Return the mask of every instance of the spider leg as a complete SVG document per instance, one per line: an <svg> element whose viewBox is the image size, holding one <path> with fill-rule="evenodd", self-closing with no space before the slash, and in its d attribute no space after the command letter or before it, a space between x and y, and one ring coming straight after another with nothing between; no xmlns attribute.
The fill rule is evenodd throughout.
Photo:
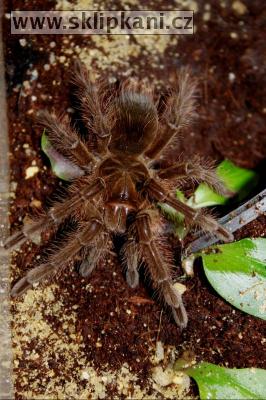
<svg viewBox="0 0 266 400"><path fill-rule="evenodd" d="M38 266L27 272L26 276L19 280L13 287L11 293L12 296L16 296L21 294L31 287L35 283L48 278L54 275L59 271L81 251L81 249L90 244L100 234L103 229L103 225L102 221L95 217L92 217L91 219L81 224L79 232L77 230L75 237L71 236L65 245L53 252L46 262Z"/></svg>
<svg viewBox="0 0 266 400"><path fill-rule="evenodd" d="M86 126L93 134L97 142L97 149L100 154L106 152L110 137L110 122L108 118L108 103L104 108L104 97L105 91L103 86L93 84L86 68L81 62L77 61L75 65L75 71L73 75L73 81L77 88L77 94L80 99L82 118Z"/></svg>
<svg viewBox="0 0 266 400"><path fill-rule="evenodd" d="M160 128L154 141L145 153L146 156L153 160L159 156L163 156L169 149L175 145L175 143L179 136L181 130L185 127L189 125L195 114L195 104L196 84L194 79L190 77L189 72L186 68L183 68L178 77L178 84L175 91L168 100L165 111L160 119Z"/></svg>
<svg viewBox="0 0 266 400"><path fill-rule="evenodd" d="M88 149L85 143L81 139L78 134L70 124L68 116L60 119L54 115L51 114L46 111L42 111L38 117L38 124L44 127L47 135L50 141L57 151L68 157L72 161L76 164L83 169L87 171L91 163L95 165L96 160L92 153Z"/></svg>
<svg viewBox="0 0 266 400"><path fill-rule="evenodd" d="M149 197L153 201L160 202L164 202L183 214L189 223L194 223L198 224L201 228L205 229L210 232L212 232L222 240L226 242L231 241L234 239L233 235L222 226L212 217L207 215L203 215L201 211L194 209L181 201L172 197L168 195L163 187L157 183L154 179L150 179L144 188Z"/></svg>
<svg viewBox="0 0 266 400"><path fill-rule="evenodd" d="M199 157L195 157L194 159L188 161L178 162L170 166L170 167L159 170L158 173L159 178L163 179L176 181L177 183L181 181L181 182L191 181L198 184L199 183L204 182L217 192L223 195L228 196L233 195L224 185L217 175L214 166L211 162L206 161L204 162L199 159Z"/></svg>
<svg viewBox="0 0 266 400"><path fill-rule="evenodd" d="M123 264L125 265L126 269L126 279L128 284L131 288L135 288L138 286L139 282L139 276L138 267L141 260L141 256L137 245L133 237L126 242L122 249Z"/></svg>
<svg viewBox="0 0 266 400"><path fill-rule="evenodd" d="M163 246L163 241L152 225L152 217L151 210L143 210L136 216L135 227L137 239L137 245L139 249L139 253L147 266L152 279L155 285L159 290L167 304L171 307L174 318L177 324L181 329L186 327L188 320L186 311L182 299L181 295L174 286L172 279L172 269L173 269L169 255L169 251L166 246Z"/></svg>
<svg viewBox="0 0 266 400"><path fill-rule="evenodd" d="M92 246L88 249L88 254L84 260L81 263L79 267L79 272L82 277L88 277L98 265L99 261L103 256L103 254L107 252L106 247L106 243L107 239L106 236L106 232L101 232L94 241Z"/></svg>
<svg viewBox="0 0 266 400"><path fill-rule="evenodd" d="M38 220L24 226L22 230L15 233L6 240L4 244L4 249L10 249L16 246L20 245L30 238L35 234L43 231L51 226L55 225L59 225L62 221L69 217L83 202L93 197L102 191L104 187L103 181L101 179L97 179L89 184L82 190L61 202L57 202L49 209L45 215Z"/></svg>

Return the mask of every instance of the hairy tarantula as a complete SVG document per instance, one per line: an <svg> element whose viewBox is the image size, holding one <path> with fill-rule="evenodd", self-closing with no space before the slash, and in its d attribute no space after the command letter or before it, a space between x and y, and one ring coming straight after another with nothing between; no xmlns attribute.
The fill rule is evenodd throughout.
<svg viewBox="0 0 266 400"><path fill-rule="evenodd" d="M83 121L88 129L88 140L82 139L66 117L60 119L46 112L42 112L38 122L45 128L49 140L56 150L75 167L75 172L66 197L59 200L44 214L7 239L4 248L9 249L32 238L34 234L58 226L68 218L73 218L77 224L77 229L68 236L63 246L53 251L41 264L31 270L13 286L12 295L20 295L35 283L52 276L62 270L65 265L79 256L83 257L80 267L80 272L83 277L88 276L97 265L106 251L107 240L111 235L120 234L124 235L125 243L121 251L126 270L126 280L130 287L134 288L138 285L139 277L138 269L141 263L146 266L155 288L171 309L176 323L183 329L187 324L187 316L180 294L173 284L173 263L170 249L164 237L164 217L156 206L158 202L164 202L183 214L187 225L198 227L213 233L224 241L232 240L232 235L226 230L212 217L192 208L175 198L174 189L189 180L198 182L203 181L220 191L224 191L223 186L215 174L214 169L202 166L198 160L181 161L162 167L163 163L183 128L189 124L195 112L195 95L196 85L186 69L180 71L177 81L176 88L161 100L156 100L153 89L142 82L131 78L111 89L111 85L92 83L84 66L77 62L75 70L74 79L80 101Z"/></svg>

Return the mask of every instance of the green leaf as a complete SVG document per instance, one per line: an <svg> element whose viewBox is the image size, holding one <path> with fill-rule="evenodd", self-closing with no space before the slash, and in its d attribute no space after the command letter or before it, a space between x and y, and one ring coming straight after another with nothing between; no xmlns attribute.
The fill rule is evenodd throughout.
<svg viewBox="0 0 266 400"><path fill-rule="evenodd" d="M219 177L224 183L227 189L233 193L235 192L234 201L239 202L256 186L258 179L257 174L253 171L238 167L228 160L225 160L221 163L220 163L216 170ZM210 187L203 183L197 187L197 188L192 196L188 200L180 190L177 190L176 194L179 199L193 208L199 208L218 205L223 205L232 200L231 199L216 193ZM184 216L176 211L171 207L161 203L160 207L166 216L175 226L175 233L181 240L186 236L187 232L184 222Z"/></svg>
<svg viewBox="0 0 266 400"><path fill-rule="evenodd" d="M247 238L237 242L209 247L205 252L201 254L202 257L204 270L208 280L215 290L226 300L236 307L245 312L265 320L266 318L266 299L265 295L266 291L266 238L261 238L253 239Z"/></svg>
<svg viewBox="0 0 266 400"><path fill-rule="evenodd" d="M183 214L179 212L178 212L173 208L165 203L158 203L158 205L161 210L166 216L169 220L173 222L174 229L174 233L179 239L183 239L186 235L187 233L187 229L184 223L185 218ZM176 197L183 202L187 202L184 195L180 190L176 190Z"/></svg>
<svg viewBox="0 0 266 400"><path fill-rule="evenodd" d="M56 150L54 149L47 136L44 129L41 140L41 147L44 152L50 160L51 166L54 173L58 177L63 180L70 181L83 175L84 173L79 167L67 159Z"/></svg>
<svg viewBox="0 0 266 400"><path fill-rule="evenodd" d="M257 174L253 171L236 166L235 164L228 160L224 160L216 169L218 177L223 181L227 189L236 194L234 198L237 202L241 201L256 185L258 180ZM203 183L201 183L197 188L192 197L188 200L188 204L195 208L200 208L210 206L219 205L223 205L230 201L230 198L220 195L213 191L210 187Z"/></svg>
<svg viewBox="0 0 266 400"><path fill-rule="evenodd" d="M256 368L234 369L224 368L207 362L203 362L195 366L185 370L186 374L195 379L198 385L200 394L200 399L202 400L209 399L216 400L226 399L230 400L237 399L266 399L266 370Z"/></svg>

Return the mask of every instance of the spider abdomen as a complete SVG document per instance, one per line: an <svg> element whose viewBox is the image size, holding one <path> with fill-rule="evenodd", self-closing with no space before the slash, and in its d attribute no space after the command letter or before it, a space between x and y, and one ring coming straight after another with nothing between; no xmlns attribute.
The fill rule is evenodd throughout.
<svg viewBox="0 0 266 400"><path fill-rule="evenodd" d="M158 113L152 97L146 93L137 93L128 88L116 99L116 116L115 123L112 130L112 139L109 146L110 151L114 153L122 151L130 155L142 154L154 139L158 128Z"/></svg>

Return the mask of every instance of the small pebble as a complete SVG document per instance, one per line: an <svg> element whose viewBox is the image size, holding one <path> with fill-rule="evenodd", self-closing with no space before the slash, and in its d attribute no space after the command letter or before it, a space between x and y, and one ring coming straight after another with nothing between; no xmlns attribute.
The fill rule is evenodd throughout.
<svg viewBox="0 0 266 400"><path fill-rule="evenodd" d="M234 81L236 77L236 75L232 72L231 71L228 75L228 78L230 82L234 82Z"/></svg>
<svg viewBox="0 0 266 400"><path fill-rule="evenodd" d="M30 82L28 80L24 80L26 81L23 81L23 85L26 90L30 89L31 85L30 87Z"/></svg>
<svg viewBox="0 0 266 400"><path fill-rule="evenodd" d="M159 362L163 360L164 358L164 350L163 343L161 341L157 341L156 344L156 361Z"/></svg>
<svg viewBox="0 0 266 400"><path fill-rule="evenodd" d="M56 62L56 60L54 52L51 52L49 56L49 60L50 64L55 64Z"/></svg>
<svg viewBox="0 0 266 400"><path fill-rule="evenodd" d="M31 74L31 79L34 80L38 78L38 73L37 69L34 69Z"/></svg>
<svg viewBox="0 0 266 400"><path fill-rule="evenodd" d="M245 4L238 0L232 3L232 8L236 13L240 15L244 15L248 10Z"/></svg>
<svg viewBox="0 0 266 400"><path fill-rule="evenodd" d="M90 379L90 376L88 372L86 371L82 371L81 374L81 379L88 380Z"/></svg>
<svg viewBox="0 0 266 400"><path fill-rule="evenodd" d="M31 178L38 173L39 169L37 166L31 166L27 168L25 172L25 179L27 179Z"/></svg>
<svg viewBox="0 0 266 400"><path fill-rule="evenodd" d="M64 63L66 61L66 57L64 56L60 56L59 58L59 62L62 63Z"/></svg>
<svg viewBox="0 0 266 400"><path fill-rule="evenodd" d="M42 204L40 200L34 199L33 199L30 204L30 206L36 207L37 208L41 208Z"/></svg>
<svg viewBox="0 0 266 400"><path fill-rule="evenodd" d="M25 47L27 43L26 39L24 38L20 39L19 38L19 42L22 47Z"/></svg>
<svg viewBox="0 0 266 400"><path fill-rule="evenodd" d="M238 34L235 32L230 32L230 37L233 39L237 39L238 38Z"/></svg>

